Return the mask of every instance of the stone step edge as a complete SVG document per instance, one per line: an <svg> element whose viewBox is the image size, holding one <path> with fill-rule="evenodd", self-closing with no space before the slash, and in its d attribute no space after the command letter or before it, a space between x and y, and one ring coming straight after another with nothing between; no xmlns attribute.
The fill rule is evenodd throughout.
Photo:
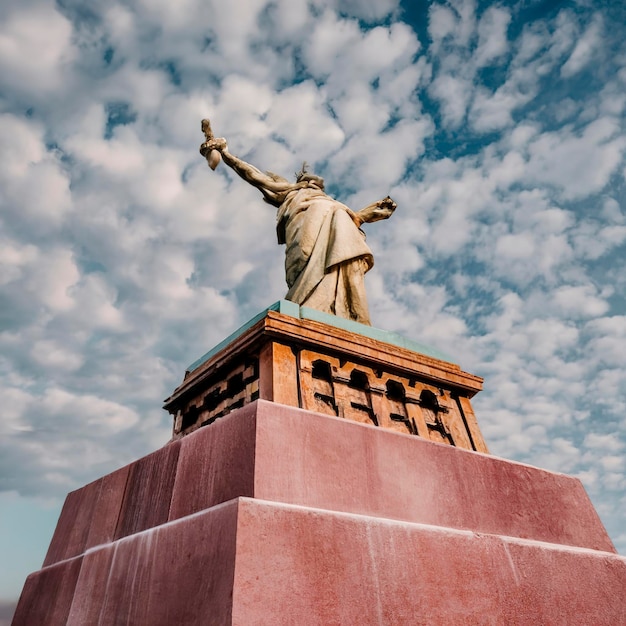
<svg viewBox="0 0 626 626"><path fill-rule="evenodd" d="M409 527L442 534L480 538L484 537L499 538L504 544L514 544L565 552L583 554L594 556L610 557L614 560L626 562L626 557L617 553L576 546L548 542L505 535L501 535L400 520L363 514L352 513L320 508L242 496L230 500L177 519L168 521L160 525L131 534L110 542L92 546L82 553L41 567L36 573L82 558L86 555L125 541L130 541L142 535L146 536L157 531L183 523L187 520L214 512L223 508L237 506L241 503L248 505L263 505L281 509L310 512L322 516L331 516L363 522Z"/></svg>

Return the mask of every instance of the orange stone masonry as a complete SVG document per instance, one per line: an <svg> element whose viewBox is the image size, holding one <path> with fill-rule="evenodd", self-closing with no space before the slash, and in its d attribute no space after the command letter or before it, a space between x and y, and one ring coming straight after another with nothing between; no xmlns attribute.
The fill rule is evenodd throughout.
<svg viewBox="0 0 626 626"><path fill-rule="evenodd" d="M183 382L165 402L164 408L174 416L173 441L257 399L266 400L380 427L465 449L488 453L469 400L482 388L482 379L461 370L458 365L314 320L296 318L270 309L264 317L192 371L187 373Z"/></svg>

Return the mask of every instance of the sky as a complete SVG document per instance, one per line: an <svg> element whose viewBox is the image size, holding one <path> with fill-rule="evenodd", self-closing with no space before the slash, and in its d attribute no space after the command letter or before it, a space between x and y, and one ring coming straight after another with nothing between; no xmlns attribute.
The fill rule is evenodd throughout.
<svg viewBox="0 0 626 626"><path fill-rule="evenodd" d="M462 368L485 379L484 389L472 402L492 454L580 477L619 552L626 555L626 200L626 9L621 0L420 1L388 0L113 0L97 3L75 0L4 0L0 6L0 556L0 610L17 599L27 574L40 568L66 493L167 443L172 422L161 403L181 381L186 367L251 317L285 295L284 252L276 243L274 210L222 164L213 173L199 154L201 118L210 117L216 136L225 136L232 152L261 168L291 177L305 161L326 180L328 192L355 210L389 194L399 205L391 220L365 226L376 263L366 280L373 324L449 353Z"/></svg>

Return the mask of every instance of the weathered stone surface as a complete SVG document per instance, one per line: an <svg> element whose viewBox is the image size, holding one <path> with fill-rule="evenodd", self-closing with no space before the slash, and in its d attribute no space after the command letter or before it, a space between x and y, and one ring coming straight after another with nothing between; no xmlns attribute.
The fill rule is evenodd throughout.
<svg viewBox="0 0 626 626"><path fill-rule="evenodd" d="M130 466L126 466L68 494L44 562L44 566L81 554L89 548L113 540L124 496Z"/></svg>
<svg viewBox="0 0 626 626"><path fill-rule="evenodd" d="M87 547L87 543L93 515L93 511L99 496L103 479L99 479L79 489L69 493L66 498L63 508L44 562L44 566L50 565L54 563L83 553Z"/></svg>
<svg viewBox="0 0 626 626"><path fill-rule="evenodd" d="M58 562L28 577L14 624L45 624L49 626L122 623L159 625L350 624L626 624L626 560L617 554L578 479L374 427L259 400L115 473L72 493L53 542L58 555L77 550L77 537L105 541L80 556ZM116 540L110 541L115 514L106 514L98 524L95 518L106 512L105 499L120 513ZM69 532L71 514L88 528Z"/></svg>
<svg viewBox="0 0 626 626"><path fill-rule="evenodd" d="M77 580L73 598L66 624L99 624L107 595L113 596L112 590L116 587L116 591L119 595L123 590L115 580L111 580L111 566L120 541L116 541L90 551L82 557L83 563ZM129 581L123 579L122 584L129 585ZM121 613L117 615L121 622ZM115 600L120 601L116 595ZM144 570L147 565L143 565Z"/></svg>
<svg viewBox="0 0 626 626"><path fill-rule="evenodd" d="M240 496L436 525L609 551L615 550L579 479L385 430L260 400L234 412L216 422L84 488L70 494L52 542L46 564L80 553L79 546L90 547L111 539L114 520L119 516L115 538L120 538L205 509ZM94 503L94 494L107 494ZM112 507L107 511L105 499Z"/></svg>
<svg viewBox="0 0 626 626"><path fill-rule="evenodd" d="M94 506L86 548L89 548L113 541L128 479L130 464L116 471L103 477L100 481L100 491Z"/></svg>
<svg viewBox="0 0 626 626"><path fill-rule="evenodd" d="M180 442L175 442L130 465L128 479L115 534L116 539L147 529L152 528L167 521L170 507L180 446Z"/></svg>
<svg viewBox="0 0 626 626"><path fill-rule="evenodd" d="M310 413L290 407L259 401L257 405L257 428L254 496L263 499L450 527L610 551L614 548L579 479L520 464L338 419Z"/></svg>
<svg viewBox="0 0 626 626"><path fill-rule="evenodd" d="M72 601L77 580L81 568L82 556L48 567L32 574L27 578L14 615L12 626L53 626L66 624Z"/></svg>
<svg viewBox="0 0 626 626"><path fill-rule="evenodd" d="M223 625L231 623L238 504L236 500L202 513L140 533L92 551L85 556L67 622L68 626L131 624L157 626L183 625L188 626ZM66 622L45 622L51 626Z"/></svg>
<svg viewBox="0 0 626 626"><path fill-rule="evenodd" d="M243 499L240 504L233 604L233 624L249 626L269 624L377 624L426 624L430 625L503 624L529 625L544 624L614 625L626 623L626 600L623 593L626 583L626 559L614 554L440 528Z"/></svg>
<svg viewBox="0 0 626 626"><path fill-rule="evenodd" d="M15 616L14 626L43 624L47 626L141 624L169 626L298 624L303 625L358 624L368 625L555 624L607 626L626 623L626 558L611 553L452 529L245 498L241 498L88 551L85 556L67 560L35 573L28 579Z"/></svg>
<svg viewBox="0 0 626 626"><path fill-rule="evenodd" d="M257 403L245 406L227 417L180 440L180 452L169 517L171 521L240 496L254 496L254 476Z"/></svg>

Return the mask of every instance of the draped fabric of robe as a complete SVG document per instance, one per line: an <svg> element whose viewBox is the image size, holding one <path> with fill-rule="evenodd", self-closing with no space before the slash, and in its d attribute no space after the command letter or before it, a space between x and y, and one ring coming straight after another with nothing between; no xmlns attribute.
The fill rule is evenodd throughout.
<svg viewBox="0 0 626 626"><path fill-rule="evenodd" d="M279 208L277 218L278 242L286 244L285 270L288 287L287 299L302 305L367 324L370 323L363 276L374 265L373 256L365 241L365 235L353 222L350 209L327 195L316 186L291 191Z"/></svg>

